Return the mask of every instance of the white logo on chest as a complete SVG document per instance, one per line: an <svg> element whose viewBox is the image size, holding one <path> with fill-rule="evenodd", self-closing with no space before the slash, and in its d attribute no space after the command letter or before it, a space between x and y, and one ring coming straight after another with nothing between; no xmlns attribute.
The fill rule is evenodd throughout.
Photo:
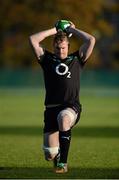
<svg viewBox="0 0 119 180"><path fill-rule="evenodd" d="M67 78L71 78L71 72L67 70L69 70L69 69L67 65L63 63L61 63L55 67L57 68L55 69L57 74L62 76L63 75L67 74L68 72Z"/></svg>

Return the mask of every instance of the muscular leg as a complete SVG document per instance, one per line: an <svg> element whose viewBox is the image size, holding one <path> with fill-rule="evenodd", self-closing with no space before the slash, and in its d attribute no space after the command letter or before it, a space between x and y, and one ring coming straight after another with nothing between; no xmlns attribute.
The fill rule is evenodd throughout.
<svg viewBox="0 0 119 180"><path fill-rule="evenodd" d="M44 133L44 151L45 159L48 160L53 160L56 155L58 154L59 148L59 132L58 131L56 132L52 132Z"/></svg>
<svg viewBox="0 0 119 180"><path fill-rule="evenodd" d="M70 108L68 108L64 110L59 113L58 118L59 130L59 134L60 150L60 161L61 163L65 163L66 165L67 161L68 155L70 145L71 137L71 130L72 124L73 126L76 120L77 116L77 114Z"/></svg>

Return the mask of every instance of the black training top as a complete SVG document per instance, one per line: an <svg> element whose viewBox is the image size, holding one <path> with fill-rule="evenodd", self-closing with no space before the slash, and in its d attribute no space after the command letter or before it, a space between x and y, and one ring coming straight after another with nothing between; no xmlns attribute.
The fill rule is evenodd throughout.
<svg viewBox="0 0 119 180"><path fill-rule="evenodd" d="M80 75L81 67L83 67L84 63L79 56L79 51L77 51L69 55L68 56L66 59L62 60L57 57L52 53L45 50L45 53L41 61L40 59L39 62L43 68L45 85L46 90L45 105L52 105L56 104L67 105L79 104L79 98L80 80Z"/></svg>

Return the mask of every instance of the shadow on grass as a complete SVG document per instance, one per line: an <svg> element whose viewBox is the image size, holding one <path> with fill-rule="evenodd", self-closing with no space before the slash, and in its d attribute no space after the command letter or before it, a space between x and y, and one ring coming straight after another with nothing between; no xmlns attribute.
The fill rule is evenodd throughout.
<svg viewBox="0 0 119 180"><path fill-rule="evenodd" d="M119 136L119 127L110 127L106 126L102 127L95 126L91 127L85 127L87 126L83 127L82 126L80 127L75 127L73 130L73 136L86 137L103 137L108 138L113 137L118 138ZM43 129L43 128L39 126L40 127L36 126L1 126L0 129L0 134L5 135L21 135L19 136L23 135L34 136L42 135Z"/></svg>
<svg viewBox="0 0 119 180"><path fill-rule="evenodd" d="M55 174L51 168L39 167L29 168L31 167L0 167L0 178L4 178L2 179L9 178L31 178L36 179L40 178L45 179L59 179L57 178L64 179L71 179L69 178L77 179L75 178L82 179L80 178L87 179L112 179L118 179L119 177L119 168L84 168L70 168L68 173L64 174Z"/></svg>

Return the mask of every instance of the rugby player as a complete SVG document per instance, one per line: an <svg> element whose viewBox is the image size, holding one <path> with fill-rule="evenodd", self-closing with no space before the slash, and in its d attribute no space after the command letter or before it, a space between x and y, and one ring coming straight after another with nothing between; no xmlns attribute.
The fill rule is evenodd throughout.
<svg viewBox="0 0 119 180"><path fill-rule="evenodd" d="M70 144L71 138L71 130L74 125L79 121L81 112L81 108L79 92L80 88L80 73L87 60L90 56L93 50L95 43L95 38L88 33L75 27L75 26L72 22L65 20L60 20L56 22L53 28L39 32L30 36L30 41L32 45L38 60L38 62L41 66L43 70L45 86L46 94L45 100L44 123L44 143L43 147L46 160L53 160L55 167L55 173L65 173L68 171L68 167L67 163ZM68 53L70 45L69 38L71 35L75 36L79 39L82 39L82 46L78 47L76 51L70 54ZM53 53L45 49L42 45L42 41L49 37L54 35L53 46Z"/></svg>

